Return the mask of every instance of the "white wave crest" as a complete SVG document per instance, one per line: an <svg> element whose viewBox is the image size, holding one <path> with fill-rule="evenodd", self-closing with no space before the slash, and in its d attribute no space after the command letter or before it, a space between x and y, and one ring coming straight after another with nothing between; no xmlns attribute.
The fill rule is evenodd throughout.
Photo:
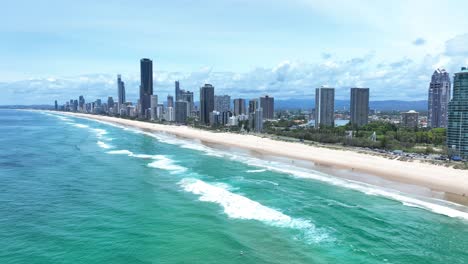
<svg viewBox="0 0 468 264"><path fill-rule="evenodd" d="M257 173L264 172L267 170L265 169L260 169L256 170L248 170L245 172L250 173Z"/></svg>
<svg viewBox="0 0 468 264"><path fill-rule="evenodd" d="M187 171L187 168L178 165L174 163L174 161L166 157L161 155L157 155L157 160L148 164L149 167L160 169L170 171L171 174L183 173L183 172Z"/></svg>
<svg viewBox="0 0 468 264"><path fill-rule="evenodd" d="M97 141L97 145L102 148L105 149L109 149L113 147L101 141Z"/></svg>
<svg viewBox="0 0 468 264"><path fill-rule="evenodd" d="M318 230L313 223L307 220L297 219L291 217L271 208L265 206L257 202L240 195L233 193L222 187L216 186L194 178L184 178L178 184L186 191L198 195L200 201L215 203L223 207L224 211L230 218L260 221L272 226L300 230L308 242L320 242L324 240L329 239L329 235L325 232Z"/></svg>
<svg viewBox="0 0 468 264"><path fill-rule="evenodd" d="M89 126L87 125L76 123L72 125L79 128L89 128Z"/></svg>
<svg viewBox="0 0 468 264"><path fill-rule="evenodd" d="M105 129L94 128L96 129L91 129L95 132L96 132L98 138L101 138L108 133L107 132Z"/></svg>

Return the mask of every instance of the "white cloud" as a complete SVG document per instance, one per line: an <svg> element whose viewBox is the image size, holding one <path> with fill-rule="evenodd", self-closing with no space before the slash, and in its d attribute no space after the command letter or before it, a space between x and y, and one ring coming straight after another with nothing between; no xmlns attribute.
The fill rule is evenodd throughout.
<svg viewBox="0 0 468 264"><path fill-rule="evenodd" d="M197 98L199 88L205 83L210 83L214 85L217 94L228 94L233 97L254 98L265 94L269 94L279 99L298 98L308 98L313 99L315 88L324 85L337 88L336 95L337 99L348 99L350 87L367 87L371 89L371 100L419 100L427 98L427 88L430 77L435 68L443 67L452 73L467 63L468 51L468 34L456 37L446 42L444 53L436 55L427 55L420 60L405 58L397 59L393 61L382 61L376 58L373 53L360 57L356 57L342 60L329 56L323 56L320 61L313 63L307 63L296 61L284 61L273 67L267 68L257 68L245 73L225 72L218 72L209 67L204 67L192 72L175 72L159 71L154 73L154 92L163 98L169 94L174 94L174 81L179 80L183 89L194 91ZM70 77L50 77L39 79L33 79L4 83L0 83L0 89L3 95L0 99L0 104L33 104L51 103L56 99L62 102L83 94L88 101L93 101L99 98L104 99L108 96L116 96L117 92L116 83L116 74L95 74ZM139 76L122 74L126 84L127 96L129 100L136 101L138 94Z"/></svg>

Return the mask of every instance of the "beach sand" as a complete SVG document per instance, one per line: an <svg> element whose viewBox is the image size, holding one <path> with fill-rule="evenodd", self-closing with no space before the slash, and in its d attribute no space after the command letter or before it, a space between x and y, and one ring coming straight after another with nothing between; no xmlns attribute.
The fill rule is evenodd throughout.
<svg viewBox="0 0 468 264"><path fill-rule="evenodd" d="M214 132L183 126L157 124L105 116L75 113L62 113L78 117L82 117L127 126L149 131L162 132L185 138L198 140L210 144L215 144L249 150L267 155L312 162L319 166L348 170L377 176L392 181L424 187L437 192L445 192L452 198L447 200L455 200L463 204L467 204L468 186L468 171L455 169L416 161L410 162L395 160L344 149L340 150L307 145L297 142L284 142L258 136L219 132Z"/></svg>

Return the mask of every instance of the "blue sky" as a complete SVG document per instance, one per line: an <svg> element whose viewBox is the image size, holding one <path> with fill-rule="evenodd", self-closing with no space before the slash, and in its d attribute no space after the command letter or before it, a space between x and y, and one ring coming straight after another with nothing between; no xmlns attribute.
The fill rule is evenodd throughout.
<svg viewBox="0 0 468 264"><path fill-rule="evenodd" d="M139 58L146 57L153 58L155 73L155 90L162 97L172 92L174 79L180 79L183 88L197 91L206 81L216 86L216 92L249 98L268 93L278 98L313 98L314 88L323 85L337 88L337 98L347 98L349 87L362 86L371 88L371 100L399 99L404 100L426 99L429 77L437 67L444 67L451 72L468 63L468 23L465 0L445 1L329 1L301 0L277 1L250 0L148 1L144 0L126 1L66 1L33 1L17 0L3 3L0 25L0 90L4 96L0 97L0 104L27 103L50 103L51 97L64 100L84 94L91 101L99 97L116 96L115 75L121 72L126 82L130 99L136 99L138 83Z"/></svg>

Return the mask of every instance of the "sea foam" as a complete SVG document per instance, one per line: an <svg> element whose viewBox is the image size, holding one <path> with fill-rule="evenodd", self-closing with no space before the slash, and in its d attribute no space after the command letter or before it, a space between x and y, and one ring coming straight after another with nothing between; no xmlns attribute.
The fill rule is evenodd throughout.
<svg viewBox="0 0 468 264"><path fill-rule="evenodd" d="M101 141L97 141L97 145L102 148L105 149L109 149L113 147Z"/></svg>
<svg viewBox="0 0 468 264"><path fill-rule="evenodd" d="M170 171L171 174L181 173L187 171L187 168L183 167L179 165L175 164L175 161L163 155L136 154L128 150L113 150L115 151L110 151L106 152L109 154L116 155L126 155L130 157L132 157L144 159L151 159L156 160L148 164L149 167L165 170Z"/></svg>
<svg viewBox="0 0 468 264"><path fill-rule="evenodd" d="M184 190L199 196L200 201L215 203L221 206L228 217L236 219L253 220L260 221L272 226L300 230L305 238L307 242L320 242L326 240L331 240L328 234L322 230L318 230L312 222L307 220L293 218L281 212L263 205L246 197L233 193L222 187L210 184L198 179L190 178L184 178L178 183Z"/></svg>

